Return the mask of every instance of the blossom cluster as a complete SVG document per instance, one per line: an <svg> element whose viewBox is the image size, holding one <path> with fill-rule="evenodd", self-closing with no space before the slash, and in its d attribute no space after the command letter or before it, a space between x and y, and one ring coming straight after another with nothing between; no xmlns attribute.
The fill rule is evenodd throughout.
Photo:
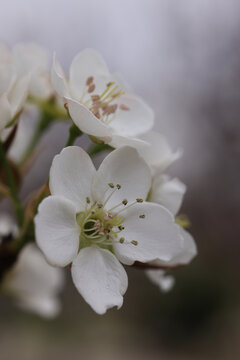
<svg viewBox="0 0 240 360"><path fill-rule="evenodd" d="M117 74L111 73L101 55L93 49L85 49L74 58L67 76L54 54L51 70L48 66L49 59L45 50L38 45L26 43L17 45L10 50L3 43L0 47L0 177L0 198L7 197L11 200L17 221L12 220L4 214L0 214L0 288L2 292L14 297L20 306L46 316L54 316L60 307L57 296L63 285L62 267L70 269L74 286L96 313L103 314L111 307L122 307L123 297L128 287L127 266L142 268L149 279L164 292L172 287L175 279L165 271L190 263L197 252L195 242L185 227L188 222L178 214L187 187L177 178L170 178L166 173L170 165L182 156L182 151L172 151L165 137L153 130L155 118L153 111L145 101L133 93L123 79ZM19 200L19 190L25 174L36 157L38 142L52 123L58 120L70 123L68 140L60 153L54 157L47 182L23 203ZM23 121L26 112L36 106L41 116L34 133L31 137ZM87 152L73 142L83 134L87 134L92 144ZM92 160L95 154L107 150L108 154L96 170Z"/></svg>

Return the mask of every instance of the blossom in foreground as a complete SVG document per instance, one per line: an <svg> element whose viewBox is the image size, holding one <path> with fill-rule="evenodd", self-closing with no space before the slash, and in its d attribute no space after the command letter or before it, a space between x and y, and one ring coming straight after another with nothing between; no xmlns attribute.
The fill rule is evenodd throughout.
<svg viewBox="0 0 240 360"><path fill-rule="evenodd" d="M12 54L8 48L4 44L0 43L0 133L21 111L24 103L26 99L29 81L29 75L18 75L15 63Z"/></svg>
<svg viewBox="0 0 240 360"><path fill-rule="evenodd" d="M16 263L5 273L1 283L0 289L2 293L11 297L14 299L17 305L26 310L37 313L39 315L50 318L56 316L60 310L60 303L57 296L63 286L63 274L61 269L54 268L47 263L39 249L34 244L27 244L19 255ZM18 232L17 227L13 221L7 216L1 214L0 221L0 244L11 240Z"/></svg>
<svg viewBox="0 0 240 360"><path fill-rule="evenodd" d="M108 69L100 54L91 49L86 49L78 54L73 60L70 69L69 79L66 78L60 65L55 57L51 75L53 87L67 105L72 120L81 131L98 138L107 143L114 145L115 142L119 144L123 142L134 145L135 142L140 142L136 137L150 130L153 127L154 117L152 109L138 97L133 94L126 92L126 87L120 78L110 74Z"/></svg>
<svg viewBox="0 0 240 360"><path fill-rule="evenodd" d="M53 93L53 89L50 80L49 63L49 59L47 51L42 47L34 43L19 43L12 48L13 55L16 66L17 72L19 76L30 75L29 94L37 98L46 99L50 97Z"/></svg>
<svg viewBox="0 0 240 360"><path fill-rule="evenodd" d="M121 307L126 289L128 284L126 272L120 262L126 265L132 265L136 261L145 263L157 260L168 262L181 253L184 241L171 213L161 205L143 201L146 199L151 186L151 172L148 166L135 149L128 147L123 147L110 153L103 161L97 172L88 154L78 147L73 147L64 148L61 153L54 158L50 173L50 190L52 195L45 199L40 205L35 219L36 239L38 245L45 255L50 264L62 267L72 263L71 271L74 284L86 301L97 313L102 314L109 308L114 306Z"/></svg>

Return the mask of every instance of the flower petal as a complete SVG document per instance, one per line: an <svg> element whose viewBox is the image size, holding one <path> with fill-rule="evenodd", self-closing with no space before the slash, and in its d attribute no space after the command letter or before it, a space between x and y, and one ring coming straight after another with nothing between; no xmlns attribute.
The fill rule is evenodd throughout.
<svg viewBox="0 0 240 360"><path fill-rule="evenodd" d="M131 136L135 137L148 131L153 127L154 121L154 114L152 109L141 99L135 95L125 94L114 100L114 104L118 104L119 106L114 119L110 124L110 127L113 128L115 133L119 135L126 136ZM124 104L125 110L120 109L124 106L120 106Z"/></svg>
<svg viewBox="0 0 240 360"><path fill-rule="evenodd" d="M165 271L163 270L154 270L150 269L152 270L146 270L145 273L149 279L152 283L158 286L161 291L166 292L170 291L174 285L175 281L174 277L170 275L165 275Z"/></svg>
<svg viewBox="0 0 240 360"><path fill-rule="evenodd" d="M74 284L87 303L93 308L93 310L99 314L103 314L110 308L116 306L120 308L123 302L123 296L127 289L128 283L127 275L123 267L112 253L108 250L100 248L96 246L93 246L82 249L77 257L73 262L72 267L72 275Z"/></svg>
<svg viewBox="0 0 240 360"><path fill-rule="evenodd" d="M50 188L51 194L61 196L69 200L75 204L77 211L80 211L84 209L86 204L86 197L91 198L91 186L92 180L96 172L96 170L89 156L82 148L76 146L72 146L63 149L60 154L54 157L50 171Z"/></svg>
<svg viewBox="0 0 240 360"><path fill-rule="evenodd" d="M70 96L67 83L65 77L64 72L56 57L56 54L54 54L53 61L53 63L51 71L51 81L54 88L60 97L68 97Z"/></svg>
<svg viewBox="0 0 240 360"><path fill-rule="evenodd" d="M138 138L122 136L113 134L112 136L112 140L108 144L114 148L119 148L125 146L130 146L138 149L138 148L142 147L144 150L144 147L149 146L150 146L150 144Z"/></svg>
<svg viewBox="0 0 240 360"><path fill-rule="evenodd" d="M91 135L99 137L109 137L108 142L111 140L111 129L100 121L89 109L80 103L76 101L69 98L66 98L66 103L67 101L69 113L73 121L78 128L83 132L89 135Z"/></svg>
<svg viewBox="0 0 240 360"><path fill-rule="evenodd" d="M165 261L169 261L177 255L182 248L182 244L183 240L179 232L178 226L174 223L174 219L171 213L166 209L160 205L152 203L143 203L141 204L137 204L122 212L122 216L125 218L124 225L125 229L121 231L121 235L126 239L124 243L118 243L114 244L114 251L118 259L123 263L129 265L133 264L135 261L148 262L159 259ZM137 246L131 243L132 240L137 241ZM146 218L139 218L143 213Z"/></svg>
<svg viewBox="0 0 240 360"><path fill-rule="evenodd" d="M95 85L95 93L100 94L104 91L109 80L110 75L106 64L101 55L96 51L92 49L85 49L77 55L73 60L70 69L70 86L75 98L80 100L83 93L86 88L86 81L89 77L93 77L93 82Z"/></svg>
<svg viewBox="0 0 240 360"><path fill-rule="evenodd" d="M35 219L35 225L36 241L39 247L43 252L46 258L51 265L61 266L65 266L72 262L78 251L80 230L76 222L76 209L73 203L63 198L55 196L50 196L43 200L38 209L38 213Z"/></svg>
<svg viewBox="0 0 240 360"><path fill-rule="evenodd" d="M12 118L21 110L27 97L30 78L29 75L26 75L21 77L17 80L9 93L8 97L11 108Z"/></svg>
<svg viewBox="0 0 240 360"><path fill-rule="evenodd" d="M146 149L139 148L138 150L141 156L145 159L148 164L157 168L158 172L162 172L168 167L176 160L182 155L182 151L178 150L175 152L172 151L165 137L157 132L151 131L141 136L141 139L151 144L151 146Z"/></svg>
<svg viewBox="0 0 240 360"><path fill-rule="evenodd" d="M191 234L178 225L175 225L178 227L179 233L183 240L182 246L179 252L169 261L162 261L158 260L151 262L151 264L156 265L162 266L167 265L167 266L184 265L188 264L195 257L197 253L197 249L196 244Z"/></svg>
<svg viewBox="0 0 240 360"><path fill-rule="evenodd" d="M114 185L119 184L121 185L121 189L115 191L114 195L108 200L106 208L108 209L126 199L130 202L136 200L136 198L146 198L151 185L151 175L150 170L146 163L139 155L137 151L133 148L127 146L118 149L109 154L103 161L99 168L93 181L92 192L95 200L102 202L109 196L109 192L113 190L109 188L108 184L113 183ZM105 198L103 198L103 194L105 194Z"/></svg>
<svg viewBox="0 0 240 360"><path fill-rule="evenodd" d="M11 121L11 109L6 93L4 93L0 98L0 132L3 130L8 123L9 122Z"/></svg>
<svg viewBox="0 0 240 360"><path fill-rule="evenodd" d="M179 210L182 203L183 197L186 191L186 187L178 178L171 179L170 180L168 176L160 174L156 174L154 177L150 195L149 201L158 203L166 208L175 215L176 215Z"/></svg>
<svg viewBox="0 0 240 360"><path fill-rule="evenodd" d="M33 244L28 244L22 250L14 267L8 272L4 278L4 288L16 298L18 302L18 305L27 310L33 311L45 317L54 317L60 311L60 303L57 296L63 286L64 278L62 269L56 268L49 265L44 258L40 250Z"/></svg>

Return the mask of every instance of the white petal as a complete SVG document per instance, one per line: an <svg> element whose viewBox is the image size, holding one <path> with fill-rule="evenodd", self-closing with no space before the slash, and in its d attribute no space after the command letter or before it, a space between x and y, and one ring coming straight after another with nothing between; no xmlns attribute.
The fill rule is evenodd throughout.
<svg viewBox="0 0 240 360"><path fill-rule="evenodd" d="M183 244L183 248L182 250L171 262L172 265L177 264L188 264L197 254L197 249L196 244L193 238L190 233L183 229L182 227L178 226L179 228L180 233L182 236L184 241Z"/></svg>
<svg viewBox="0 0 240 360"><path fill-rule="evenodd" d="M126 273L123 267L109 250L103 249L96 246L93 246L82 249L77 257L73 262L72 267L72 275L74 284L87 303L93 308L93 310L99 314L103 314L110 308L116 306L120 308L123 302L123 296L126 291L128 285L128 281Z"/></svg>
<svg viewBox="0 0 240 360"><path fill-rule="evenodd" d="M130 137L123 136L117 135L113 133L112 138L112 140L108 144L114 148L119 148L125 146L130 146L139 149L141 146L144 150L144 147L149 146L150 146L150 144L138 138Z"/></svg>
<svg viewBox="0 0 240 360"><path fill-rule="evenodd" d="M20 75L26 74L30 72L43 71L47 71L48 69L48 55L46 49L34 43L18 43L13 49L13 55L14 55L17 68Z"/></svg>
<svg viewBox="0 0 240 360"><path fill-rule="evenodd" d="M21 252L18 258L17 262L4 279L4 288L15 297L22 308L33 311L43 316L52 317L58 313L60 309L60 304L57 298L58 293L62 288L64 279L62 270L51 266L47 263L39 249L33 244L27 244Z"/></svg>
<svg viewBox="0 0 240 360"><path fill-rule="evenodd" d="M137 204L122 212L122 216L125 218L124 225L125 229L120 234L126 239L123 244L118 243L114 244L114 251L118 259L125 264L130 265L136 261L145 262L149 262L157 259L165 261L169 261L175 257L179 253L182 248L182 244L183 240L179 233L178 226L174 223L174 219L171 213L166 209L158 204L150 203L143 203L141 204ZM130 243L133 239L139 243L135 245ZM139 218L140 214L145 214L145 218Z"/></svg>
<svg viewBox="0 0 240 360"><path fill-rule="evenodd" d="M91 135L99 137L110 137L109 140L110 142L111 138L111 129L102 122L86 107L77 101L73 100L69 98L65 98L68 105L69 113L73 121L78 128L83 132L89 135Z"/></svg>
<svg viewBox="0 0 240 360"><path fill-rule="evenodd" d="M170 147L165 137L160 134L156 132L151 131L141 136L141 139L151 144L151 146L146 149L139 148L138 150L141 156L146 160L148 164L155 167L159 171L157 172L162 172L176 160L182 155L182 151L180 150L173 152Z"/></svg>
<svg viewBox="0 0 240 360"><path fill-rule="evenodd" d="M112 103L120 105L119 106L114 119L110 124L111 128L113 128L115 133L122 136L132 136L134 137L144 133L150 130L154 123L154 115L153 111L143 100L138 97L134 95L127 94L119 97ZM121 105L125 105L130 110L121 110Z"/></svg>
<svg viewBox="0 0 240 360"><path fill-rule="evenodd" d="M12 117L11 113L11 109L6 93L0 97L0 133L8 123L9 122L10 122Z"/></svg>
<svg viewBox="0 0 240 360"><path fill-rule="evenodd" d="M27 97L30 78L29 75L25 75L27 76L23 76L16 81L10 92L8 97L11 108L12 118L21 110Z"/></svg>
<svg viewBox="0 0 240 360"><path fill-rule="evenodd" d="M72 146L63 149L60 154L54 157L50 171L50 188L51 194L61 196L73 202L78 211L84 210L86 203L86 197L91 198L91 186L92 180L96 172L95 168L89 156L82 148L76 146Z"/></svg>
<svg viewBox="0 0 240 360"><path fill-rule="evenodd" d="M100 202L104 201L112 190L109 188L108 183L118 184L122 185L120 190L116 190L114 194L107 203L106 208L109 209L113 206L119 203L124 199L128 199L129 203L136 200L136 198L146 198L151 185L151 174L149 168L142 158L141 158L136 150L130 147L123 147L110 153L103 161L98 170L93 182L92 191L94 198ZM105 194L105 198L103 198L103 194Z"/></svg>
<svg viewBox="0 0 240 360"><path fill-rule="evenodd" d="M48 74L32 74L30 83L29 88L29 93L33 96L39 98L46 99L50 97L53 93L54 92L52 86L50 82L50 78L49 78Z"/></svg>
<svg viewBox="0 0 240 360"><path fill-rule="evenodd" d="M174 277L169 275L165 275L165 271L161 270L146 270L146 272L145 272L147 276L153 284L157 285L161 291L166 292L170 291L174 285L175 281Z"/></svg>
<svg viewBox="0 0 240 360"><path fill-rule="evenodd" d="M197 249L196 244L193 238L190 233L185 230L181 227L177 225L180 234L183 240L181 249L179 251L170 261L161 261L157 260L150 263L156 265L162 266L167 265L167 266L184 265L188 264L195 257L197 253Z"/></svg>
<svg viewBox="0 0 240 360"><path fill-rule="evenodd" d="M158 203L166 208L175 215L176 215L180 208L182 203L183 197L186 191L186 187L178 178L171 179L170 180L168 176L160 174L156 174L154 177L150 195L149 201Z"/></svg>
<svg viewBox="0 0 240 360"><path fill-rule="evenodd" d="M43 200L38 209L38 213L35 219L35 225L36 241L39 247L42 251L50 264L58 266L65 266L72 262L78 251L80 230L76 222L76 209L73 203L66 199L55 196L50 196Z"/></svg>
<svg viewBox="0 0 240 360"><path fill-rule="evenodd" d="M70 95L67 83L65 77L64 72L56 57L56 54L54 54L53 63L51 71L51 80L53 87L60 97L69 97Z"/></svg>
<svg viewBox="0 0 240 360"><path fill-rule="evenodd" d="M70 86L75 98L79 101L85 89L85 84L87 79L92 76L93 78L93 82L96 87L94 93L101 94L105 89L107 84L110 80L109 77L110 75L106 64L103 59L99 53L92 49L86 49L79 53L73 60L70 69Z"/></svg>

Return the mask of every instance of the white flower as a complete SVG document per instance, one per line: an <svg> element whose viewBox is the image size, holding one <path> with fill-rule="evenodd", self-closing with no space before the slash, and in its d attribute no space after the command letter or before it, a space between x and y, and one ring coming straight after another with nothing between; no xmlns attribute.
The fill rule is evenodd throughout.
<svg viewBox="0 0 240 360"><path fill-rule="evenodd" d="M50 79L49 62L49 58L46 50L42 47L34 43L20 43L13 47L13 53L14 59L16 66L18 75L21 76L25 75L30 74L29 94L35 97L45 99L49 98L53 93L53 89L51 85Z"/></svg>
<svg viewBox="0 0 240 360"><path fill-rule="evenodd" d="M3 44L0 43L0 132L15 118L21 110L26 99L29 80L28 75L18 76L15 64L13 58L12 54L8 48Z"/></svg>
<svg viewBox="0 0 240 360"><path fill-rule="evenodd" d="M16 263L13 267L5 276L3 281L4 291L15 299L18 305L23 309L34 312L41 316L49 318L54 317L59 313L61 307L60 302L57 296L63 286L63 274L61 269L55 268L47 263L39 249L34 244L28 244L22 250Z"/></svg>
<svg viewBox="0 0 240 360"><path fill-rule="evenodd" d="M182 251L168 262L156 260L150 263L153 265L160 266L174 267L177 266L186 265L190 263L197 253L197 248L195 242L190 233L185 230L179 226L179 230L181 234L184 241L183 244ZM152 270L146 270L145 272L148 278L163 291L169 291L175 283L173 276L165 275L166 272L162 270L158 269L154 269Z"/></svg>
<svg viewBox="0 0 240 360"><path fill-rule="evenodd" d="M70 75L68 81L55 57L52 72L52 84L58 94L62 97L67 104L71 118L81 131L98 138L114 146L115 143L134 144L140 140L135 138L151 129L154 121L154 116L152 110L138 97L129 93L124 93L125 87L119 77L110 74L106 65L100 54L91 49L86 49L78 54L73 60L70 69Z"/></svg>
<svg viewBox="0 0 240 360"><path fill-rule="evenodd" d="M151 190L148 199L149 201L158 203L162 205L168 209L173 215L177 214L180 208L182 203L183 197L186 191L186 185L184 184L177 178L170 179L167 175L160 173L156 173L153 177Z"/></svg>
<svg viewBox="0 0 240 360"><path fill-rule="evenodd" d="M149 131L148 133L144 134L140 137L141 140L151 145L143 148L140 143L137 149L139 153L149 165L152 169L153 174L157 172L158 173L163 173L171 164L182 156L182 150L178 150L174 152L172 150L165 137L162 135L154 131Z"/></svg>
<svg viewBox="0 0 240 360"><path fill-rule="evenodd" d="M3 293L12 297L13 297L18 305L26 310L32 311L44 317L52 317L58 314L60 307L60 303L57 296L63 285L63 274L61 269L54 268L47 263L42 254L36 246L28 243L20 253L16 262L4 275L1 284L1 289ZM0 216L0 245L11 241L13 237L17 236L18 230L17 226L9 216L2 213Z"/></svg>
<svg viewBox="0 0 240 360"><path fill-rule="evenodd" d="M170 275L166 275L166 273L164 270L156 269L150 270L152 269L148 270L147 269L146 274L147 276L153 284L157 285L161 291L166 292L170 291L174 285L175 281L174 277Z"/></svg>
<svg viewBox="0 0 240 360"><path fill-rule="evenodd" d="M65 266L72 263L71 269L73 281L79 292L90 306L99 314L105 313L107 309L114 306L121 307L123 300L123 296L127 288L127 275L121 263L131 266L135 261L146 262L157 260L168 262L175 257L182 251L183 239L171 213L160 205L143 201L147 198L151 183L151 173L149 167L133 148L123 147L110 153L103 161L98 170L96 171L88 154L78 147L68 147L55 157L50 172L50 188L52 196L43 200L38 209L38 214L35 219L37 244L43 252L50 263L57 266Z"/></svg>

